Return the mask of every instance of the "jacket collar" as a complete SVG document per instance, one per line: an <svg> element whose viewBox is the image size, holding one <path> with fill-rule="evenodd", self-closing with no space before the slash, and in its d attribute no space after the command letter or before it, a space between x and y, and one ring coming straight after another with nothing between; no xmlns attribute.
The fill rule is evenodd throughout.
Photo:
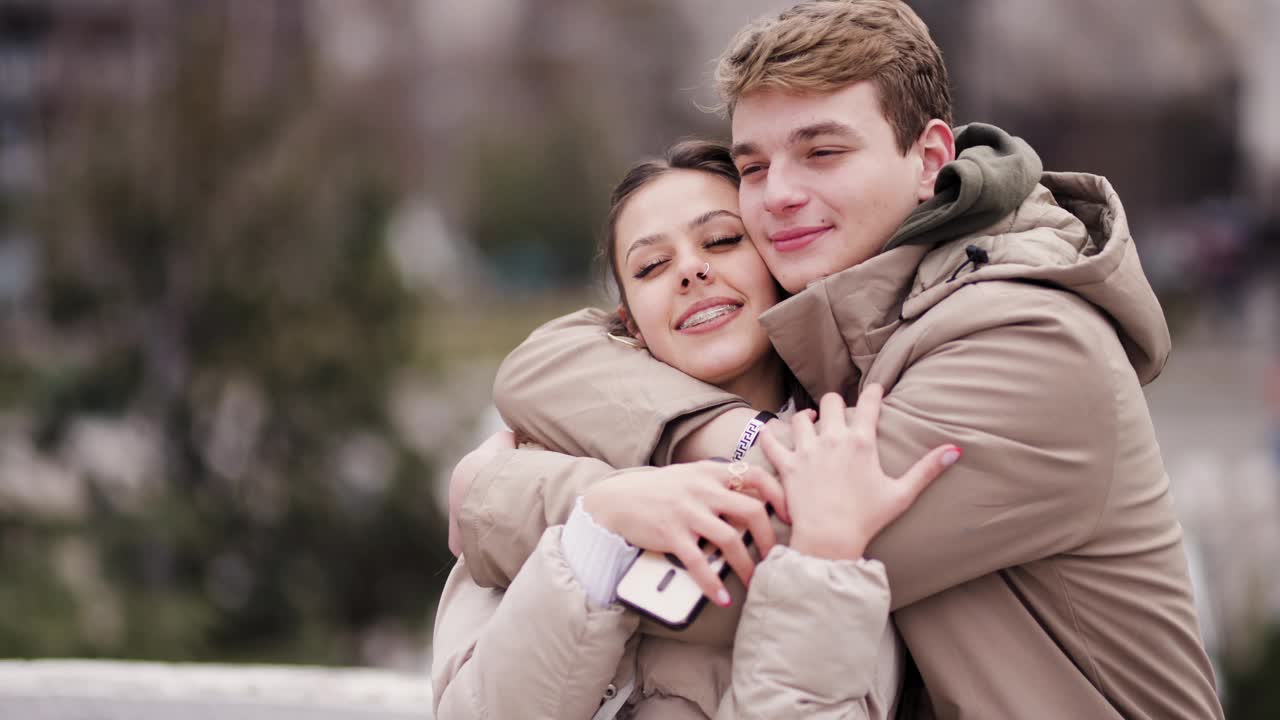
<svg viewBox="0 0 1280 720"><path fill-rule="evenodd" d="M817 398L827 391L844 392L853 390L877 354L899 325L902 306L910 290L916 269L929 249L919 245L904 245L884 252L854 267L818 281L796 295L783 301L761 315L760 320L782 358L811 397Z"/></svg>

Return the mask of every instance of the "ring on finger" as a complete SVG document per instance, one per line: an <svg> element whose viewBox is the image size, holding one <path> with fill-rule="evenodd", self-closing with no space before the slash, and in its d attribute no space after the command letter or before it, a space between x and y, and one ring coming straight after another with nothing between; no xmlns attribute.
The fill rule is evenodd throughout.
<svg viewBox="0 0 1280 720"><path fill-rule="evenodd" d="M745 484L745 476L749 469L749 464L745 461L740 460L731 463L727 466L730 476L727 486L731 491L741 491Z"/></svg>

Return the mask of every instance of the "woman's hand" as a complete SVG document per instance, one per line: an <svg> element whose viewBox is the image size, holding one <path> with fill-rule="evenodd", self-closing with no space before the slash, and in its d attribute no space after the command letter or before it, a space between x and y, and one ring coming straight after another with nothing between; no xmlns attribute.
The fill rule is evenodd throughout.
<svg viewBox="0 0 1280 720"><path fill-rule="evenodd" d="M457 557L462 553L461 538L458 517L462 505L479 471L501 451L515 449L515 437L512 432L504 430L497 432L465 456L457 463L451 476L448 497L449 518L448 523L448 543L450 551Z"/></svg>
<svg viewBox="0 0 1280 720"><path fill-rule="evenodd" d="M792 521L791 548L806 554L827 559L859 559L872 539L908 508L923 489L961 456L957 445L945 445L934 449L909 469L901 478L890 478L883 473L878 456L876 430L884 389L873 383L862 392L851 421L846 423L845 404L840 396L832 392L822 397L817 425L807 416L797 413L792 420L792 451L766 430L761 439L763 452L775 467L785 490Z"/></svg>
<svg viewBox="0 0 1280 720"><path fill-rule="evenodd" d="M616 533L638 548L672 554L680 560L706 596L721 606L729 605L730 597L719 577L711 569L707 556L714 551L712 547L698 548L699 537L721 551L730 567L748 584L755 566L742 539L741 527L750 530L762 557L776 544L776 538L764 503L773 503L780 513L785 513L785 498L778 480L760 468L750 468L740 476L741 490L728 489L735 477L724 462L704 461L619 474L593 485L583 496L583 507L599 525Z"/></svg>

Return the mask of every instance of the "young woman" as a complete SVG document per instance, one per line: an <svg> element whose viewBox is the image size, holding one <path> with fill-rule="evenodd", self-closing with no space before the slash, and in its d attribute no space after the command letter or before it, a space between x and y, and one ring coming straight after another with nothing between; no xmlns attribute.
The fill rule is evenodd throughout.
<svg viewBox="0 0 1280 720"><path fill-rule="evenodd" d="M864 545L960 454L952 445L935 449L900 480L884 477L875 455L874 433L879 404L878 388L867 390L850 424L838 395L823 397L817 424L811 412L793 412L785 370L756 319L781 296L777 285L744 233L737 209L737 174L724 146L690 141L671 148L664 160L634 167L613 193L605 251L620 291L618 338L696 378L734 392L756 407L771 407L791 416L794 450L765 433L764 449L780 476L707 462L612 475L586 489L565 525L549 528L506 592L481 588L471 580L465 557L460 558L441 597L435 628L433 679L439 718L586 718L890 717L899 684L900 651L887 618L889 596L882 565L862 558ZM732 649L636 633L640 619L614 603L613 588L638 547L678 555L713 601L724 608L733 599L707 566L698 537L717 545L748 589ZM769 501L791 525L789 547L778 544L764 506ZM757 568L739 539L741 527L751 528L763 559ZM509 435L493 438L489 445L512 444Z"/></svg>

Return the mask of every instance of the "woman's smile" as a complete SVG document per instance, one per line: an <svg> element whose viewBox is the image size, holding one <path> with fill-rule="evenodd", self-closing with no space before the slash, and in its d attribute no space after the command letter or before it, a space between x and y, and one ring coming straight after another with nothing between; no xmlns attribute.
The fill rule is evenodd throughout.
<svg viewBox="0 0 1280 720"><path fill-rule="evenodd" d="M687 334L694 334L710 332L723 326L739 315L744 303L725 297L713 297L695 303L685 310L676 324L675 331Z"/></svg>

